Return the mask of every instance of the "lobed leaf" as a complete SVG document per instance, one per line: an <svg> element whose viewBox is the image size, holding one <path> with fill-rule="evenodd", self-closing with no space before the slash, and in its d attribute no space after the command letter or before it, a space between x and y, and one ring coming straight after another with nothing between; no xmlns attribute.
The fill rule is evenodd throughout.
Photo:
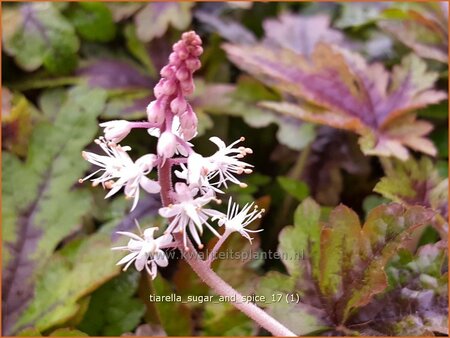
<svg viewBox="0 0 450 338"><path fill-rule="evenodd" d="M17 332L17 320L33 296L36 279L60 241L79 228L81 216L85 214L89 208L90 199L85 191L73 189L73 186L86 168L86 164L80 160L80 152L93 137L97 131L96 118L102 110L106 94L100 90L90 90L81 87L72 89L52 124L45 122L38 123L33 131L26 161L23 163L12 154L3 153L2 168L4 175L2 190L4 208L2 208L3 260L3 305L7 307L4 313L3 329L6 334Z"/></svg>
<svg viewBox="0 0 450 338"><path fill-rule="evenodd" d="M265 102L261 105L282 114L315 123L324 124L336 128L350 130L360 135L361 148L365 154L388 156L395 156L404 160L408 157L407 147L432 155L437 152L430 140L423 137L433 129L431 123L416 120L414 111L427 105L437 103L446 98L446 93L431 89L437 78L437 73L427 72L424 62L413 55L408 56L389 74L381 64L367 64L363 58L344 49L322 42L318 42L311 53L303 55L286 48L280 48L264 43L250 46L246 45L227 44L223 46L231 61L263 82L294 98L296 102Z"/></svg>
<svg viewBox="0 0 450 338"><path fill-rule="evenodd" d="M376 295L381 298L388 285L385 269L391 258L395 256L399 249L406 246L414 232L430 223L434 216L434 212L418 206L406 208L398 204L382 205L370 211L362 227L357 216L350 208L340 205L329 214L328 221L323 222L320 207L312 200L308 198L297 208L294 218L294 226L284 228L280 235L279 250L289 275L271 272L260 281L258 289L264 294L277 293L287 296L298 294L300 302L276 302L266 305L270 313L285 324L297 334L313 334L322 331L330 331L348 334L351 330L349 324L354 323L353 319L358 310L373 302ZM298 251L304 251L303 255L298 255Z"/></svg>

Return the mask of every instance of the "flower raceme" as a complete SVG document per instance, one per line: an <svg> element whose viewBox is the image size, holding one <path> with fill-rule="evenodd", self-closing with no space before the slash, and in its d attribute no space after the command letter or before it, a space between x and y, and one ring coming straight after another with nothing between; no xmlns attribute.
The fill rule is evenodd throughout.
<svg viewBox="0 0 450 338"><path fill-rule="evenodd" d="M163 249L176 248L187 251L191 237L199 249L204 248L201 239L205 227L216 236L221 237L214 225L223 226L228 233L237 232L250 241L250 234L261 230L251 230L246 227L263 214L264 210L259 210L250 203L241 209L230 198L227 215L206 205L222 203L215 194L222 194L231 182L245 188L247 186L237 176L252 173L251 165L243 161L244 156L252 153L252 149L237 145L245 140L243 137L227 146L219 137L209 138L219 149L210 156L203 156L195 151L193 145L189 142L197 133L197 116L185 97L194 91L193 73L201 67L199 57L203 52L201 39L194 31L182 34L182 39L174 45L167 65L162 68L160 80L154 89L155 100L147 106L147 121L135 122L120 120L105 122L99 125L104 128L104 135L95 141L106 155L100 155L90 152L83 152L84 159L100 168L84 178L80 182L90 179L94 186L101 184L104 188L109 190L105 198L112 196L123 188L126 197L133 199L131 212L139 202L140 187L150 194L160 193L166 203L159 209L159 214L168 220L168 225L162 236L154 238L156 227L148 228L139 236L130 232L117 232L122 235L130 238L127 245L113 248L130 252L117 263L124 266L125 271L132 263L138 271L146 270L153 279L157 276L157 268L167 266L168 262ZM134 128L146 128L150 135L158 138L155 152L144 155L134 162L128 154L131 148L120 144ZM180 167L173 172L178 180L173 187L168 179L161 176L156 181L146 177L156 168L169 170L173 167ZM181 236L174 236L177 232Z"/></svg>

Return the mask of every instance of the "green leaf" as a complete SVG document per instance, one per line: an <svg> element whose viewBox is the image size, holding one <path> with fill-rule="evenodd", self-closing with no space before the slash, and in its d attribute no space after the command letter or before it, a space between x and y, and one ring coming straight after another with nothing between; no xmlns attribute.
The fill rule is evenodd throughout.
<svg viewBox="0 0 450 338"><path fill-rule="evenodd" d="M123 256L121 252L112 252L110 248L112 247L111 233L118 221L114 221L102 227L101 230L83 240L77 240L70 243L53 255L46 264L45 271L37 281L34 297L21 315L15 327L33 326L41 332L64 322L74 317L81 308L80 300L111 278L119 274L120 268L116 266L116 262ZM115 307L110 311L118 311ZM120 297L116 294L113 298ZM127 318L126 322L133 318Z"/></svg>
<svg viewBox="0 0 450 338"><path fill-rule="evenodd" d="M210 302L206 304L203 320L203 330L202 334L206 336L250 336L255 335L255 323L244 314L234 308L234 306L229 303L223 302L214 303Z"/></svg>
<svg viewBox="0 0 450 338"><path fill-rule="evenodd" d="M98 2L81 2L72 4L70 8L65 13L77 31L78 34L84 39L90 41L107 42L113 40L116 34L116 27L110 10L106 4Z"/></svg>
<svg viewBox="0 0 450 338"><path fill-rule="evenodd" d="M309 189L307 185L303 182L298 180L287 177L279 176L277 179L281 187L288 193L300 201L301 201L306 198L309 194Z"/></svg>
<svg viewBox="0 0 450 338"><path fill-rule="evenodd" d="M77 57L76 53L79 47L79 41L71 24L63 17L52 3L26 3L19 6L7 8L2 14L2 19L3 27L8 27L3 36L4 47L6 53L14 57L17 64L26 71L33 71L44 65L46 69L52 73L65 74L69 73L75 68Z"/></svg>
<svg viewBox="0 0 450 338"><path fill-rule="evenodd" d="M131 54L139 60L146 68L149 73L152 77L156 77L158 75L145 44L139 40L136 34L136 30L134 25L130 24L124 28L124 33L126 40L126 45Z"/></svg>
<svg viewBox="0 0 450 338"><path fill-rule="evenodd" d="M74 330L69 328L60 328L62 329L58 329L52 332L49 336L68 336L77 337L84 336L88 336L86 333L78 330Z"/></svg>
<svg viewBox="0 0 450 338"><path fill-rule="evenodd" d="M119 336L126 332L131 331L138 325L145 311L145 306L138 298L134 297L138 286L140 274L134 271L120 274L121 275L105 284L94 292L91 297L88 309L83 320L77 327L91 336Z"/></svg>
<svg viewBox="0 0 450 338"><path fill-rule="evenodd" d="M13 155L5 153L2 162L4 177L2 188L4 208L2 208L3 260L4 271L3 278L4 291L3 296L4 301L13 312L4 312L4 324L5 332L17 332L18 326L14 323L31 299L37 275L42 269L58 244L61 240L80 227L80 218L89 211L90 199L86 191L72 188L88 166L80 157L81 150L91 141L97 131L96 119L103 108L105 97L104 91L79 87L70 90L66 100L52 123L42 122L37 124L33 130L26 160L22 162Z"/></svg>
<svg viewBox="0 0 450 338"><path fill-rule="evenodd" d="M427 157L423 157L419 160L411 159L405 162L394 160L386 160L386 174L375 187L374 191L380 194L384 197L393 201L407 205L422 205L426 207L430 207L439 212L445 218L447 218L448 212L448 178L442 177L434 166L432 160Z"/></svg>
<svg viewBox="0 0 450 338"><path fill-rule="evenodd" d="M191 317L191 312L189 308L186 304L175 302L154 302L162 325L168 336L188 336L192 334L193 329L193 325ZM155 291L155 295L161 296L170 295L174 293L168 281L165 280L162 276L158 276L155 280L152 281L153 287Z"/></svg>

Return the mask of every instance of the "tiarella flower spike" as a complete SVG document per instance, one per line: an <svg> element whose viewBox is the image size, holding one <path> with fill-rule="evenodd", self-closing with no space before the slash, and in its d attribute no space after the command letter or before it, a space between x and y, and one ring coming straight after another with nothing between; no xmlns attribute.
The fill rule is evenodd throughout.
<svg viewBox="0 0 450 338"><path fill-rule="evenodd" d="M138 271L146 270L152 278L156 278L158 267L165 267L169 263L164 249L177 248L183 252L196 249L192 246L191 239L197 244L197 248L201 250L203 246L201 238L205 227L219 238L213 250L215 253L231 233L236 232L251 241L250 234L262 230L251 230L246 227L262 215L263 210L258 210L252 203L241 208L230 199L226 215L211 205L221 205L221 200L216 197L218 193L223 194L229 183L233 183L243 187L247 186L237 176L252 173L251 165L241 160L247 155L252 153L252 149L236 145L244 141L243 137L227 146L224 141L216 137L209 138L219 149L209 157L198 154L189 141L197 135L198 118L185 96L192 94L195 88L192 74L201 67L199 57L203 52L201 38L193 31L182 34L182 39L174 45L167 65L160 70L161 78L154 90L155 100L149 103L147 110L147 121L138 121L132 122L120 120L101 123L100 127L104 127L104 136L95 141L106 155L100 155L90 152L83 152L83 156L86 160L99 168L79 182L91 179L94 185L100 184L110 191L106 194L106 198L115 194L123 187L126 198L133 198L132 211L139 202L140 187L149 193L160 193L163 206L159 210L159 215L167 219L167 227L162 236L155 238L154 234L158 228L152 227L137 235L131 232L117 232L129 238L127 245L112 248L129 252L116 264L124 266L124 271L133 264ZM150 135L158 138L156 149L134 161L129 156L130 147L119 145L133 128L146 128ZM212 259L202 260L194 257L186 260L197 274L212 288L224 296L240 295L210 270ZM255 305L241 301L234 305L275 335L285 336L294 334ZM155 181L146 176L157 166L158 181ZM173 185L171 179L173 168L178 181ZM215 229L224 225L225 229L222 235Z"/></svg>

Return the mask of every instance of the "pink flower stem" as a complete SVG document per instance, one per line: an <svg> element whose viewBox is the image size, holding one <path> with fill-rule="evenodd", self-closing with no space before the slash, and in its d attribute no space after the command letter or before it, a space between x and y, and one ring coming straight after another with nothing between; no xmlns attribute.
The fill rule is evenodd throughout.
<svg viewBox="0 0 450 338"><path fill-rule="evenodd" d="M296 336L294 333L253 303L245 301L243 296L228 284L210 268L209 264L200 257L189 239L187 241L187 248L184 247L181 233L174 233L175 240L178 242L178 247L186 260L196 274L212 289L218 294L229 299L236 299L231 302L234 306L265 329L275 336ZM168 161L163 165L158 165L158 171L159 181L161 188L161 199L164 207L171 203L169 193L172 189L171 176L171 165Z"/></svg>
<svg viewBox="0 0 450 338"><path fill-rule="evenodd" d="M149 129L147 128L152 128L161 127L157 124L152 123L148 122L130 122L131 129L132 128L144 128Z"/></svg>

